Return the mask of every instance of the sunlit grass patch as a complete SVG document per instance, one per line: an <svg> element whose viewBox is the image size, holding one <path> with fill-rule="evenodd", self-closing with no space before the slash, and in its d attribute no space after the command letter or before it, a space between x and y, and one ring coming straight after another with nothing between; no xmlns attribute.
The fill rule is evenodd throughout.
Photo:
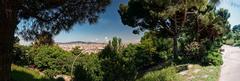
<svg viewBox="0 0 240 81"><path fill-rule="evenodd" d="M175 67L171 66L172 67L168 67L160 70L154 71L149 72L145 74L142 78L141 78L136 81L182 81L182 79L180 75L180 74L177 73L177 69Z"/></svg>
<svg viewBox="0 0 240 81"><path fill-rule="evenodd" d="M218 81L220 73L220 66L208 66L192 65L188 65L187 68L188 66L188 70L186 70L179 73L184 77L184 81Z"/></svg>
<svg viewBox="0 0 240 81"><path fill-rule="evenodd" d="M55 81L48 78L43 75L41 75L39 71L32 69L30 69L22 67L16 65L12 65L11 69L12 79L14 81Z"/></svg>

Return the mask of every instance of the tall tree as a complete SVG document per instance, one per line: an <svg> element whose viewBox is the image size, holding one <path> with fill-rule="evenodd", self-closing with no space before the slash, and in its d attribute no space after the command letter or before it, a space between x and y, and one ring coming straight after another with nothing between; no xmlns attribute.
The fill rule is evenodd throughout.
<svg viewBox="0 0 240 81"><path fill-rule="evenodd" d="M195 24L199 22L202 22L201 19L195 19L202 16L203 20L205 16L208 19L213 16L215 17L214 9L216 5L221 1L217 0L167 0L129 0L128 5L122 4L120 5L119 9L119 13L121 17L122 21L123 24L134 28L136 29L132 32L134 33L138 33L141 31L148 30L152 31L157 32L164 37L171 38L173 39L173 51L175 60L178 56L179 52L178 42L180 35L188 29L195 28L195 30L197 26L192 24ZM201 23L201 24L205 25L200 27L211 28L215 28L216 25L213 25L209 23ZM194 21L196 20L201 20L199 21ZM211 12L212 13L207 13L207 12Z"/></svg>
<svg viewBox="0 0 240 81"><path fill-rule="evenodd" d="M138 27L137 28L133 33L137 33L146 29L153 31L157 31L165 36L170 37L173 39L174 43L173 48L174 58L177 58L178 50L178 43L177 43L179 35L181 31L185 26L187 18L188 18L187 15L196 13L196 12L191 10L195 8L200 9L205 8L208 2L208 0L153 0L149 1L145 0L130 0L128 4L128 5L121 4L120 6L119 13L121 17L123 24L128 25L134 28Z"/></svg>
<svg viewBox="0 0 240 81"><path fill-rule="evenodd" d="M240 32L240 24L238 25L233 26L232 31L235 32Z"/></svg>
<svg viewBox="0 0 240 81"><path fill-rule="evenodd" d="M240 24L238 25L233 26L232 31L233 39L237 40L238 42L240 39Z"/></svg>
<svg viewBox="0 0 240 81"><path fill-rule="evenodd" d="M53 35L49 32L42 32L42 33L36 36L36 38L33 43L33 46L48 45L53 45L54 44Z"/></svg>
<svg viewBox="0 0 240 81"><path fill-rule="evenodd" d="M22 31L26 32L28 32L24 34L25 38L32 39L38 38L37 37L37 35L42 33L44 31L50 32L53 36L59 33L60 31L64 30L69 31L75 23L88 23L92 24L96 23L98 18L99 18L99 15L105 11L106 6L110 4L111 0L1 0L0 3L0 40L0 75L0 81L10 81L10 77L11 57L11 53L13 45L15 29L17 28L17 24L20 22L20 26L24 26L23 27Z"/></svg>

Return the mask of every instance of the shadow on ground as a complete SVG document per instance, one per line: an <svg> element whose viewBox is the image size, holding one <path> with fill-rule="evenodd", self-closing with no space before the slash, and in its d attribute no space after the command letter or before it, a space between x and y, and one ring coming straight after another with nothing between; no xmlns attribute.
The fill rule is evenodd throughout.
<svg viewBox="0 0 240 81"><path fill-rule="evenodd" d="M31 74L27 73L23 71L18 71L14 70L11 72L12 76L12 81L64 81L64 79L62 78L60 78L56 80L57 79L53 79L42 77L35 77Z"/></svg>

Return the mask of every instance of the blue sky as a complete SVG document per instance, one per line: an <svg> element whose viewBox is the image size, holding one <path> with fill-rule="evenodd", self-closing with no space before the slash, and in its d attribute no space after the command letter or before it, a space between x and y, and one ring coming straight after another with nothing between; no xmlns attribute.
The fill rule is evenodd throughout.
<svg viewBox="0 0 240 81"><path fill-rule="evenodd" d="M88 24L84 24L80 25L78 24L74 25L73 29L69 32L62 32L57 36L53 39L57 42L61 42L76 41L83 41L100 42L106 42L115 36L118 37L122 38L123 42L127 43L138 42L140 38L143 35L136 35L132 33L133 28L123 25L122 23L119 15L117 11L120 3L127 3L127 0L112 0L112 4L108 6L105 13L101 15L101 16L97 24L90 25Z"/></svg>
<svg viewBox="0 0 240 81"><path fill-rule="evenodd" d="M123 25L121 21L120 17L117 11L120 3L127 3L128 0L112 0L112 4L109 6L107 8L105 13L101 15L101 16L97 24L92 25L86 24L76 24L71 31L67 32L63 31L58 35L54 37L55 42L60 42L79 41L100 42L106 42L115 36L118 37L122 38L123 42L126 43L134 43L139 42L140 38L141 38L142 34L138 35L133 34L132 31L133 29L130 27ZM237 24L240 24L240 0L220 0L222 1L218 7L219 8L223 8L228 9L231 14L229 21L231 24L233 26ZM21 43L26 43L25 41L21 41Z"/></svg>
<svg viewBox="0 0 240 81"><path fill-rule="evenodd" d="M233 26L239 24L240 24L240 0L221 0L221 4L217 7L225 8L223 9L228 9L231 14L231 17L229 19L230 24Z"/></svg>

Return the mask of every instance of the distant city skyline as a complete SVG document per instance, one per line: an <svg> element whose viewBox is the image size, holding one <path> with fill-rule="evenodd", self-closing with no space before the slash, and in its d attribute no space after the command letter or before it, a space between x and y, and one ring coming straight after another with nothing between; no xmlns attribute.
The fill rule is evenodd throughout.
<svg viewBox="0 0 240 81"><path fill-rule="evenodd" d="M97 24L90 25L86 23L87 24L75 24L72 30L68 31L70 32L63 31L58 35L54 37L55 42L66 42L77 41L94 42L98 42L105 43L110 40L113 38L111 37L118 37L123 39L121 40L125 43L136 43L140 41L140 39L143 35L143 33L142 33L138 35L132 33L133 28L127 26L122 24L120 17L117 11L120 3L126 3L129 1L127 0L112 0L112 1L111 5L108 6L105 13L101 15L99 19ZM235 4L240 1L240 0L231 0L225 1L227 0L221 0L222 2L218 5L217 9L221 8L228 9L231 14L231 16L229 19L230 24L233 26L239 24L240 24L240 7L235 7L238 6L239 6L239 4ZM23 44L27 44L30 43L22 40L21 40L20 43Z"/></svg>
<svg viewBox="0 0 240 81"><path fill-rule="evenodd" d="M123 25L121 21L120 16L117 11L120 4L121 3L126 3L129 1L127 0L112 0L112 4L107 7L106 12L101 15L99 20L97 24L90 25L88 24L77 24L73 27L72 31L68 32L62 32L57 36L53 39L57 42L61 42L78 41L97 42L105 42L103 43L109 42L107 41L113 38L111 37L118 37L122 38L123 42L127 43L131 43L138 42L142 35L136 35L132 33L132 31L133 29L127 26Z"/></svg>

